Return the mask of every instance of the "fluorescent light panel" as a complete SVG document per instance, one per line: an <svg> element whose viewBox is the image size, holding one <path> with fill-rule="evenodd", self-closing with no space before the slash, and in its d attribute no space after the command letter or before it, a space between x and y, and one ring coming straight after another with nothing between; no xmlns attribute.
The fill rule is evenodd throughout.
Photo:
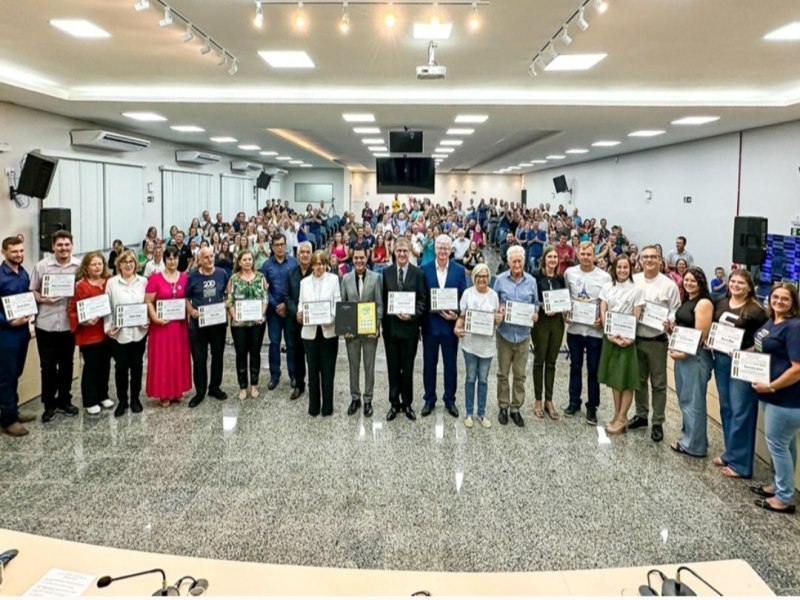
<svg viewBox="0 0 800 600"><path fill-rule="evenodd" d="M369 145L368 150L372 152L388 152L388 148L385 146L370 146Z"/></svg>
<svg viewBox="0 0 800 600"><path fill-rule="evenodd" d="M376 152L378 153L373 153L373 156L376 158L383 158L388 157L391 155L387 152Z"/></svg>
<svg viewBox="0 0 800 600"><path fill-rule="evenodd" d="M613 147L621 144L621 141L611 140L603 140L592 143L592 147Z"/></svg>
<svg viewBox="0 0 800 600"><path fill-rule="evenodd" d="M380 128L376 127L356 127L352 130L357 134L364 135L371 135L380 134Z"/></svg>
<svg viewBox="0 0 800 600"><path fill-rule="evenodd" d="M435 153L451 153L455 151L455 149L451 147L438 147L435 149Z"/></svg>
<svg viewBox="0 0 800 600"><path fill-rule="evenodd" d="M366 145L385 144L385 140L382 138L364 138L360 141Z"/></svg>
<svg viewBox="0 0 800 600"><path fill-rule="evenodd" d="M566 151L566 154L576 155L585 154L589 152L589 150L588 149L578 148L573 148L575 149L570 149Z"/></svg>
<svg viewBox="0 0 800 600"><path fill-rule="evenodd" d="M441 159L449 158L448 157L449 155L447 154L432 154L432 158Z"/></svg>
<svg viewBox="0 0 800 600"><path fill-rule="evenodd" d="M479 124L483 123L488 119L488 115L458 115L455 119L455 123L466 123Z"/></svg>
<svg viewBox="0 0 800 600"><path fill-rule="evenodd" d="M198 133L206 131L202 127L191 125L176 125L174 126L169 126L172 130L183 133Z"/></svg>
<svg viewBox="0 0 800 600"><path fill-rule="evenodd" d="M765 35L763 39L771 41L795 41L800 40L800 21L795 21L779 28Z"/></svg>
<svg viewBox="0 0 800 600"><path fill-rule="evenodd" d="M655 137L663 134L666 132L663 130L639 130L628 134L629 137Z"/></svg>
<svg viewBox="0 0 800 600"><path fill-rule="evenodd" d="M675 120L670 123L673 125L683 125L694 126L707 124L713 122L718 121L720 117L716 116L691 116Z"/></svg>
<svg viewBox="0 0 800 600"><path fill-rule="evenodd" d="M263 156L277 156L278 154L278 152L272 151L260 151L259 154Z"/></svg>
<svg viewBox="0 0 800 600"><path fill-rule="evenodd" d="M343 117L345 121L349 122L370 123L375 122L375 118L373 114L369 113L344 113Z"/></svg>
<svg viewBox="0 0 800 600"><path fill-rule="evenodd" d="M54 19L49 21L52 26L74 37L82 39L101 39L111 37L111 34L88 20L78 19Z"/></svg>
<svg viewBox="0 0 800 600"><path fill-rule="evenodd" d="M437 24L431 23L415 23L413 27L413 38L419 40L446 40L450 38L452 31L453 23L441 23Z"/></svg>
<svg viewBox="0 0 800 600"><path fill-rule="evenodd" d="M529 161L534 165L539 164L545 164L549 161L542 159L537 159Z"/></svg>
<svg viewBox="0 0 800 600"><path fill-rule="evenodd" d="M463 140L442 140L439 145L442 146L459 146L463 144Z"/></svg>
<svg viewBox="0 0 800 600"><path fill-rule="evenodd" d="M473 134L475 130L471 128L451 128L447 130L446 135L469 135Z"/></svg>
<svg viewBox="0 0 800 600"><path fill-rule="evenodd" d="M277 155L276 160L280 160L287 161L292 160L292 157L290 156L278 156Z"/></svg>
<svg viewBox="0 0 800 600"><path fill-rule="evenodd" d="M292 160L288 162L291 164L301 165L304 164L304 161L300 160Z"/></svg>
<svg viewBox="0 0 800 600"><path fill-rule="evenodd" d="M552 154L554 155L548 155L546 158L549 160L560 160L566 158L566 156L564 155Z"/></svg>
<svg viewBox="0 0 800 600"><path fill-rule="evenodd" d="M220 143L234 143L238 141L237 139L229 136L215 136L217 137L213 137L209 138L211 142Z"/></svg>
<svg viewBox="0 0 800 600"><path fill-rule="evenodd" d="M126 112L121 115L130 119L143 122L160 122L167 121L167 118L155 113L149 112Z"/></svg>
<svg viewBox="0 0 800 600"><path fill-rule="evenodd" d="M257 151L261 149L260 146L253 144L243 144L238 146L239 150L250 151Z"/></svg>
<svg viewBox="0 0 800 600"><path fill-rule="evenodd" d="M315 64L305 51L259 51L258 54L270 67L278 69L311 69L315 68Z"/></svg>
<svg viewBox="0 0 800 600"><path fill-rule="evenodd" d="M547 71L574 71L587 70L593 67L605 58L608 55L605 53L599 53L595 54L560 54L544 68Z"/></svg>

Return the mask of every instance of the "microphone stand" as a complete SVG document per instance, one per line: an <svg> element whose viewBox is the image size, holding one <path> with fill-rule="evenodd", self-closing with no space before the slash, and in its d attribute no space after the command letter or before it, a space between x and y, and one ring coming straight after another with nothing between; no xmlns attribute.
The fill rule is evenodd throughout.
<svg viewBox="0 0 800 600"><path fill-rule="evenodd" d="M162 577L162 584L161 588L155 591L151 596L159 596L180 595L176 593L170 593L171 591L168 585L165 572L159 568L149 570L132 574L116 577L104 576L97 580L97 588L105 588L114 582L153 573L159 573Z"/></svg>

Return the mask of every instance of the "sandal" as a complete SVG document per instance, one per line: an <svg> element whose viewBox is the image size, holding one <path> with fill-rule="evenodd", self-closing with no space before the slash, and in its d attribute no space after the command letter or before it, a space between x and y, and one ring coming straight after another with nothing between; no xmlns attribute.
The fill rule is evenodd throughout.
<svg viewBox="0 0 800 600"><path fill-rule="evenodd" d="M560 419L560 415L555 408L552 401L548 401L545 403L545 407L544 411L548 416L552 420L556 421Z"/></svg>
<svg viewBox="0 0 800 600"><path fill-rule="evenodd" d="M541 401L536 401L534 405L534 415L538 418L544 418L544 414Z"/></svg>
<svg viewBox="0 0 800 600"><path fill-rule="evenodd" d="M796 510L795 505L787 505L781 508L778 508L774 506L765 498L754 499L754 504L759 507L772 512L794 514Z"/></svg>
<svg viewBox="0 0 800 600"><path fill-rule="evenodd" d="M720 473L729 478L735 479L744 478L729 466L725 466L720 469Z"/></svg>
<svg viewBox="0 0 800 600"><path fill-rule="evenodd" d="M749 488L751 492L762 498L770 498L775 496L775 493L766 491L762 485L757 485L751 486Z"/></svg>
<svg viewBox="0 0 800 600"><path fill-rule="evenodd" d="M721 456L718 456L711 460L713 464L718 467L726 467L727 463L723 460Z"/></svg>
<svg viewBox="0 0 800 600"><path fill-rule="evenodd" d="M688 456L694 458L702 458L704 457L692 454L687 451L681 446L679 441L675 441L669 446L674 452Z"/></svg>

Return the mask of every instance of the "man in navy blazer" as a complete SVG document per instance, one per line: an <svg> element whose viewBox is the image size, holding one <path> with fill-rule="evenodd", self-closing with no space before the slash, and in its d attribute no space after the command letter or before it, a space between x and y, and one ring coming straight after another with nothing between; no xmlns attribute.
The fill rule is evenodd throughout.
<svg viewBox="0 0 800 600"><path fill-rule="evenodd" d="M444 391L443 398L447 412L456 418L459 414L456 405L458 337L454 333L455 323L458 317L458 310L433 312L429 310L426 316L422 331L423 339L423 359L424 407L420 414L424 417L430 415L437 401L436 380L439 352L441 348L444 370ZM442 234L435 239L435 259L421 267L428 290L436 288L456 288L459 302L467 286L465 271L463 267L450 260L452 242L449 236Z"/></svg>

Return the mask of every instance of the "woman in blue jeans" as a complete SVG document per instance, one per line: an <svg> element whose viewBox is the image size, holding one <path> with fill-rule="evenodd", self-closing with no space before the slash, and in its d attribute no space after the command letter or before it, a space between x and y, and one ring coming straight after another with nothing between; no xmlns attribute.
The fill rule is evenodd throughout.
<svg viewBox="0 0 800 600"><path fill-rule="evenodd" d="M715 378L720 404L721 423L723 428L724 452L712 460L724 476L732 478L751 478L753 466L758 408L758 397L749 382L731 377L731 356L725 352L712 350ZM756 292L752 277L747 270L740 269L732 272L728 279L729 294L720 298L715 304L713 321L721 326L733 327L744 331L740 349L751 350L754 345L754 335L767 319L765 311L756 299Z"/></svg>
<svg viewBox="0 0 800 600"><path fill-rule="evenodd" d="M479 263L473 268L472 275L473 286L466 289L460 301L460 314L455 325L455 334L462 339L462 348L465 364L466 375L465 392L465 426L470 429L473 425L474 403L476 384L477 379L477 395L478 399L477 420L483 427L488 428L492 425L490 421L485 415L488 384L488 375L492 360L496 353L496 346L492 335L467 332L465 326L467 310L493 314L494 326L498 325L502 319L498 295L488 284L491 276L489 268L485 263Z"/></svg>
<svg viewBox="0 0 800 600"><path fill-rule="evenodd" d="M767 313L769 319L755 335L755 350L770 355L770 382L751 384L763 403L766 441L773 462L774 478L771 484L753 486L749 489L760 497L754 501L757 506L773 512L794 513L795 469L797 462L796 438L800 427L800 327L798 294L794 284L780 283L775 285L769 295Z"/></svg>
<svg viewBox="0 0 800 600"><path fill-rule="evenodd" d="M697 329L701 331L699 347L694 355L673 350L668 351L669 356L675 361L675 369L676 390L683 419L681 439L674 442L670 446L673 451L699 458L705 456L707 451L707 418L706 397L707 387L713 365L711 354L703 345L711 326L713 314L713 306L710 300L707 278L701 268L691 267L684 273L683 280L686 297L675 316L675 325L684 327Z"/></svg>

